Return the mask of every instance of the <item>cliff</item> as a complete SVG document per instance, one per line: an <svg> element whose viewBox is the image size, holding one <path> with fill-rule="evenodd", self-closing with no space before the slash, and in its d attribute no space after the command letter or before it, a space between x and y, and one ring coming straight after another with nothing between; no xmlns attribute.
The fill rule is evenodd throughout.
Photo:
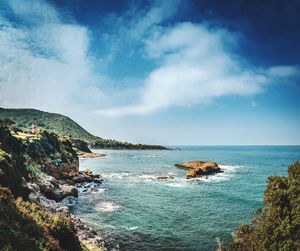
<svg viewBox="0 0 300 251"><path fill-rule="evenodd" d="M94 175L90 173L80 172L79 167L78 157L72 146L71 142L65 138L59 137L53 133L49 133L44 130L40 130L36 136L28 138L24 137L20 138L12 135L7 125L0 120L0 234L0 248L6 250L88 250L87 247L97 250L101 249L106 250L104 246L104 240L93 231L82 223L80 219L69 213L67 208L63 207L57 202L67 196L77 196L76 183L90 182L101 183L101 179L99 175Z"/></svg>

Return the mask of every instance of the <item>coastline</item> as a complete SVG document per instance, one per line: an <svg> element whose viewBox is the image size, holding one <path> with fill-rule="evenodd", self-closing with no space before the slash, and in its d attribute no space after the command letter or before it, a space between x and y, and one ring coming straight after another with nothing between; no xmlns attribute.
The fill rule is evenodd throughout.
<svg viewBox="0 0 300 251"><path fill-rule="evenodd" d="M81 159L97 158L99 158L107 156L106 154L102 154L91 152L93 153L84 153L78 154L78 158Z"/></svg>
<svg viewBox="0 0 300 251"><path fill-rule="evenodd" d="M74 228L76 231L78 239L90 250L101 250L105 251L114 250L119 250L117 244L115 248L110 246L105 242L104 238L91 228L84 223L81 218L71 213L68 206L63 205L63 201L70 199L73 197L78 197L78 187L92 187L91 192L102 184L103 180L99 174L94 174L89 170L82 171L78 171L78 174L73 175L72 178L56 179L52 176L43 174L39 176L40 182L38 184L32 181L25 183L30 192L29 196L31 200L40 202L38 203L44 211L53 216L57 213L61 213L65 217L69 218L73 224Z"/></svg>

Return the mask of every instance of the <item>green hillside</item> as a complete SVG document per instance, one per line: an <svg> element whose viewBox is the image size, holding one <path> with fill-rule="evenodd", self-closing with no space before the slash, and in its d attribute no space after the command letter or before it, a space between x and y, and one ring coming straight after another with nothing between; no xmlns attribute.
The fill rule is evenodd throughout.
<svg viewBox="0 0 300 251"><path fill-rule="evenodd" d="M88 132L74 121L68 117L58 114L45 112L33 109L6 109L0 108L0 119L8 118L12 120L16 123L16 127L20 128L25 131L31 131L31 125L33 124L37 126L37 128L43 128L49 131L55 132L56 134L84 140L99 140L99 137L94 136Z"/></svg>
<svg viewBox="0 0 300 251"><path fill-rule="evenodd" d="M153 145L134 144L111 139L105 139L95 136L91 134L74 121L68 117L60 114L46 112L34 109L8 109L0 108L0 119L8 118L15 122L15 126L25 131L31 131L31 125L34 124L38 128L43 128L48 131L53 132L59 135L64 136L68 136L74 139L80 139L85 141L89 141L90 148L120 149L139 150L166 150L167 148L161 146Z"/></svg>

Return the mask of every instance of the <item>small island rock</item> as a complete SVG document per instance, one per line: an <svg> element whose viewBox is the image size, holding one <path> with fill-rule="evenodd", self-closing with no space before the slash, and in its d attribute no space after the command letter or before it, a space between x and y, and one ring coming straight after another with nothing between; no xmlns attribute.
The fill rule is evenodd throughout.
<svg viewBox="0 0 300 251"><path fill-rule="evenodd" d="M187 175L187 179L194 178L198 178L203 176L204 175L208 175L222 172L223 171L219 168L217 163L210 161L206 162L202 161L192 161L182 164L176 164L175 166L182 169L188 170Z"/></svg>

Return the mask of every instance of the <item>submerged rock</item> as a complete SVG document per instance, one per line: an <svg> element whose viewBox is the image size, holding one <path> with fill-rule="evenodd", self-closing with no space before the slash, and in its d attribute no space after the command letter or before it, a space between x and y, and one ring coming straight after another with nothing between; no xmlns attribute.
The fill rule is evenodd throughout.
<svg viewBox="0 0 300 251"><path fill-rule="evenodd" d="M214 162L210 161L206 162L202 161L191 161L186 163L180 164L175 164L175 168L176 167L183 169L188 170L187 175L187 179L194 178L198 178L203 176L204 175L208 175L223 172L218 166L218 164Z"/></svg>
<svg viewBox="0 0 300 251"><path fill-rule="evenodd" d="M174 179L174 177L172 176L160 176L155 179Z"/></svg>
<svg viewBox="0 0 300 251"><path fill-rule="evenodd" d="M91 191L93 193L100 191L99 190L95 188L92 188Z"/></svg>

